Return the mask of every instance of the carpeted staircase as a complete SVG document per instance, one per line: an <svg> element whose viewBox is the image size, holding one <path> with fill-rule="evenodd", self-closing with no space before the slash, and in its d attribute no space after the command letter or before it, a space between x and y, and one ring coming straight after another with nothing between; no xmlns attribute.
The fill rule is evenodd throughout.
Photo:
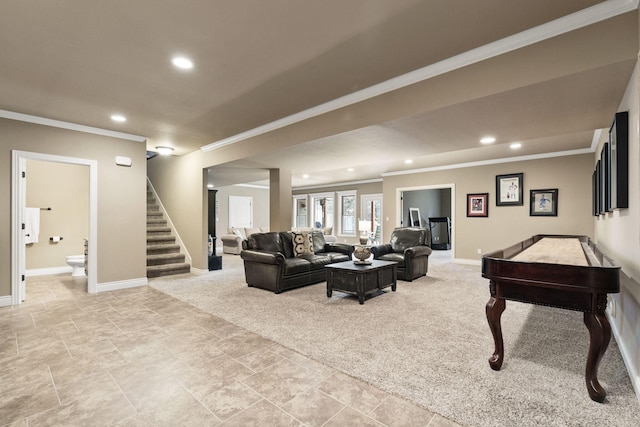
<svg viewBox="0 0 640 427"><path fill-rule="evenodd" d="M175 241L175 237L171 234L171 230L163 214L160 210L159 206L152 191L148 188L147 193L147 277L149 278L186 273L190 273L190 264L185 262L185 255L180 252L180 247Z"/></svg>

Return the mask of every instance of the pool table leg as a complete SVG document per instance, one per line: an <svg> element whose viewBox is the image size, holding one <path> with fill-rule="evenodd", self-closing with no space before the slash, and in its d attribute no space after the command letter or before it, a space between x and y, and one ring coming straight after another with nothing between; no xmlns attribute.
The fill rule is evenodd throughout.
<svg viewBox="0 0 640 427"><path fill-rule="evenodd" d="M590 341L585 376L588 392L591 399L597 402L603 402L606 396L606 391L600 384L597 378L597 371L601 360L609 344L611 337L611 327L604 312L592 313L584 312L584 322L589 331Z"/></svg>
<svg viewBox="0 0 640 427"><path fill-rule="evenodd" d="M505 309L506 304L504 299L492 296L489 300L486 306L486 316L494 339L495 351L489 359L490 367L494 370L499 371L503 362L504 354L503 338L501 328L501 316Z"/></svg>

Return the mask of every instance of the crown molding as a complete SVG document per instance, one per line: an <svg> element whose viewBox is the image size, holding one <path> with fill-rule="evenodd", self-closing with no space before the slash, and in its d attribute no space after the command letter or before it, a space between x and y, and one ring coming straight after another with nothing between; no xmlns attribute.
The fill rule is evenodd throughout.
<svg viewBox="0 0 640 427"><path fill-rule="evenodd" d="M382 178L375 178L373 179L354 181L335 183L322 184L310 186L294 187L295 190L307 190L314 189L331 188L343 186L349 186L366 184L371 183L376 183L384 181Z"/></svg>
<svg viewBox="0 0 640 427"><path fill-rule="evenodd" d="M8 119L36 124L75 131L86 133L139 142L145 142L147 138L142 136L125 133L87 126L74 123L51 119L20 113L4 110L0 110L0 118Z"/></svg>
<svg viewBox="0 0 640 427"><path fill-rule="evenodd" d="M258 189L268 190L271 188L267 185L253 184L235 184L232 186L237 187L253 188Z"/></svg>
<svg viewBox="0 0 640 427"><path fill-rule="evenodd" d="M594 151L590 148L583 149L579 149L530 155L495 159L446 165L427 168L416 169L393 172L382 173L382 177L389 176L395 176L438 171L465 168L516 162L542 159L577 155L593 153Z"/></svg>
<svg viewBox="0 0 640 427"><path fill-rule="evenodd" d="M593 139L592 137L591 149L594 153L598 145L602 134L604 130L605 129L596 129L594 132Z"/></svg>
<svg viewBox="0 0 640 427"><path fill-rule="evenodd" d="M619 15L637 9L640 0L609 0L585 9L519 33L460 54L433 64L319 105L241 133L232 136L201 147L203 151L207 152L282 128L380 95L474 64L539 42Z"/></svg>

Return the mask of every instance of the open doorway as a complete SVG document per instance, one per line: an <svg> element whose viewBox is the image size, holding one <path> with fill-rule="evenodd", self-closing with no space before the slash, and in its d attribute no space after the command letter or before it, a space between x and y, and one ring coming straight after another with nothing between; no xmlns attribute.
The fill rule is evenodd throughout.
<svg viewBox="0 0 640 427"><path fill-rule="evenodd" d="M38 153L33 153L14 150L12 154L12 243L11 257L12 273L11 275L12 304L17 305L24 301L26 294L25 280L26 276L26 250L25 233L23 228L26 221L27 195L27 165L29 161L47 162L88 167L88 187L88 227L87 258L87 291L95 294L97 286L97 255L96 251L97 245L97 161ZM43 235L38 238L47 242L52 238L56 236ZM35 206L39 208L47 208L50 206Z"/></svg>
<svg viewBox="0 0 640 427"><path fill-rule="evenodd" d="M399 226L405 227L410 225L419 226L430 230L432 248L434 257L451 261L455 258L454 232L455 216L455 184L435 185L397 189L398 210L397 215Z"/></svg>

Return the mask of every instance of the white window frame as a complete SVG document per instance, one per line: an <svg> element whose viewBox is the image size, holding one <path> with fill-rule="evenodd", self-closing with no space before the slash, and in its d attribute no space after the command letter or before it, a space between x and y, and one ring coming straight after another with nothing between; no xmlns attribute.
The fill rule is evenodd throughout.
<svg viewBox="0 0 640 427"><path fill-rule="evenodd" d="M358 215L357 190L348 190L346 191L337 191L338 207L337 212L338 224L338 228L337 232L339 236L351 237L355 237L357 234ZM354 212L353 213L353 232L346 232L343 228L344 221L343 220L343 197L353 197Z"/></svg>
<svg viewBox="0 0 640 427"><path fill-rule="evenodd" d="M332 204L334 209L333 214L327 218L331 220L331 224L324 224L324 227L334 227L335 221L335 195L332 191L327 193L317 193L309 195L309 205L308 203L309 211L309 223L310 227L316 228L315 202L316 199L326 198L332 200Z"/></svg>
<svg viewBox="0 0 640 427"><path fill-rule="evenodd" d="M305 193L304 195L293 195L292 218L292 228L304 227L308 227L309 219L309 215L310 209L308 197ZM298 202L303 199L306 203L307 209L306 216L306 220L304 225L297 225L297 212Z"/></svg>
<svg viewBox="0 0 640 427"><path fill-rule="evenodd" d="M365 194L361 195L360 202L360 220L367 220L368 206L371 201L379 201L380 205L380 215L379 222L380 230L378 234L382 239L383 227L383 222L382 218L383 208L383 195L380 193L373 194ZM383 242L377 241L373 241L379 244Z"/></svg>

